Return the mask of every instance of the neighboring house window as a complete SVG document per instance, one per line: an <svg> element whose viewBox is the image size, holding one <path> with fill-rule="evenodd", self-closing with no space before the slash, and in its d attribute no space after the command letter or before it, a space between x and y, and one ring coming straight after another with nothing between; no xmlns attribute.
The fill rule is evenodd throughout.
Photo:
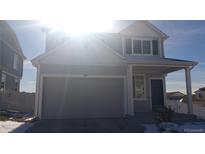
<svg viewBox="0 0 205 154"><path fill-rule="evenodd" d="M200 100L201 98L202 100L203 96L200 92L198 95Z"/></svg>
<svg viewBox="0 0 205 154"><path fill-rule="evenodd" d="M5 90L6 79L6 75L4 74L2 74L1 79L0 90L3 91Z"/></svg>
<svg viewBox="0 0 205 154"><path fill-rule="evenodd" d="M15 52L14 56L13 67L15 70L18 70L19 58L17 54Z"/></svg>
<svg viewBox="0 0 205 154"><path fill-rule="evenodd" d="M134 75L133 78L133 95L134 99L145 99L145 79L144 75Z"/></svg>
<svg viewBox="0 0 205 154"><path fill-rule="evenodd" d="M126 39L125 42L126 49L126 53L130 55L132 54L133 55L157 55L159 54L158 51L159 50L158 45L158 40L146 40L130 39Z"/></svg>
<svg viewBox="0 0 205 154"><path fill-rule="evenodd" d="M17 91L18 91L19 87L19 80L17 79L15 79L15 85L14 90Z"/></svg>

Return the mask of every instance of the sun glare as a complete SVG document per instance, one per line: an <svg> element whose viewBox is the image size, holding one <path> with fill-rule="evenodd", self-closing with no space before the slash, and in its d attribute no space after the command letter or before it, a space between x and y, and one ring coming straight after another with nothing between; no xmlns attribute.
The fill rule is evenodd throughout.
<svg viewBox="0 0 205 154"><path fill-rule="evenodd" d="M46 20L48 21L43 21L43 24L49 28L50 28L63 31L69 33L82 33L99 32L105 32L109 30L109 27L110 29L112 25L112 21L110 20Z"/></svg>

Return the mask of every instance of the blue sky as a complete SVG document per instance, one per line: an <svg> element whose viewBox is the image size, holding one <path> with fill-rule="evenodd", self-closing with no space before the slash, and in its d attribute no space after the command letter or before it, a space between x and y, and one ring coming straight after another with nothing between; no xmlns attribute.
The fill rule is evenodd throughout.
<svg viewBox="0 0 205 154"><path fill-rule="evenodd" d="M198 61L199 63L192 71L192 85L193 91L201 87L205 86L205 21L181 21L183 20L173 21L169 20L169 21L164 20L162 21L149 21L169 36L168 40L166 40L165 45L165 53L166 57L173 58ZM45 44L45 34L41 30L41 26L39 22L33 21L7 21L12 27L15 31L19 40L24 53L27 58L24 64L24 68L23 77L21 82L21 86L20 90L23 91L31 92L35 91L36 69L30 64L29 60L44 52ZM169 74L167 77L167 91L174 91L179 90L185 93L185 79L184 70Z"/></svg>

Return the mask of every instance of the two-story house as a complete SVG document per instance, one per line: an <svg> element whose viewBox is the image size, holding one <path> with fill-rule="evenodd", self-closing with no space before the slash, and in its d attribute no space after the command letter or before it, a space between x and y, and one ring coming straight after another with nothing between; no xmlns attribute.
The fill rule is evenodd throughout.
<svg viewBox="0 0 205 154"><path fill-rule="evenodd" d="M194 92L196 95L196 100L201 101L205 101L205 87L201 87L203 88L200 88Z"/></svg>
<svg viewBox="0 0 205 154"><path fill-rule="evenodd" d="M189 113L192 113L191 90L191 81L190 70L198 63L190 61L166 58L164 52L164 41L169 37L147 21L114 21L114 26L109 32L99 33L93 33L81 36L67 35L53 31L47 32L46 47L46 52L32 60L33 65L37 68L37 78L36 91L35 114L43 119L56 119L79 118L114 117L121 117L127 115L133 115L137 112L148 112L166 105L166 95L165 76L169 73L183 69L185 70L188 99L189 109Z"/></svg>
<svg viewBox="0 0 205 154"><path fill-rule="evenodd" d="M10 90L19 91L20 81L22 77L23 69L23 61L25 58L15 33L8 23L5 21L0 21L0 91Z"/></svg>

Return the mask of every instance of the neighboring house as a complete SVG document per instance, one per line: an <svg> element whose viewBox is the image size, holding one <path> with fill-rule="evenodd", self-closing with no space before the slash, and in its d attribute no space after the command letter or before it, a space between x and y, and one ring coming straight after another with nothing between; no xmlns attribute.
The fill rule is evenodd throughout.
<svg viewBox="0 0 205 154"><path fill-rule="evenodd" d="M201 88L198 89L198 90L193 93L196 93L192 95L192 100L194 105L195 104L202 106L205 106L205 87ZM183 98L183 101L181 102L187 103L187 96L186 94Z"/></svg>
<svg viewBox="0 0 205 154"><path fill-rule="evenodd" d="M196 94L192 94L192 100L193 104L201 106L205 106L205 101L203 100L197 99L197 98ZM185 95L182 100L181 102L187 104L187 98L188 100L187 95Z"/></svg>
<svg viewBox="0 0 205 154"><path fill-rule="evenodd" d="M166 58L164 52L164 41L169 37L147 21L115 21L113 29L106 33L95 33L82 36L64 35L53 31L47 32L46 47L46 52L32 60L33 65L37 68L37 74L35 115L43 119L56 119L79 118L114 117L121 117L127 115L133 115L137 112L150 112L156 108L166 106L166 99L165 76L169 73L184 69L185 71L187 91L188 95L189 113L192 113L191 82L190 70L198 63L190 61Z"/></svg>
<svg viewBox="0 0 205 154"><path fill-rule="evenodd" d="M205 101L205 87L201 88L198 89L198 90L194 92L196 95L196 99L200 101Z"/></svg>
<svg viewBox="0 0 205 154"><path fill-rule="evenodd" d="M22 77L23 69L23 61L25 58L25 57L22 52L22 50L19 43L15 33L6 21L0 21L0 91L10 90L19 91L20 81Z"/></svg>
<svg viewBox="0 0 205 154"><path fill-rule="evenodd" d="M178 91L174 92L169 92L165 93L167 94L167 99L170 100L174 100L178 101L182 100L185 95L185 94L182 93Z"/></svg>

